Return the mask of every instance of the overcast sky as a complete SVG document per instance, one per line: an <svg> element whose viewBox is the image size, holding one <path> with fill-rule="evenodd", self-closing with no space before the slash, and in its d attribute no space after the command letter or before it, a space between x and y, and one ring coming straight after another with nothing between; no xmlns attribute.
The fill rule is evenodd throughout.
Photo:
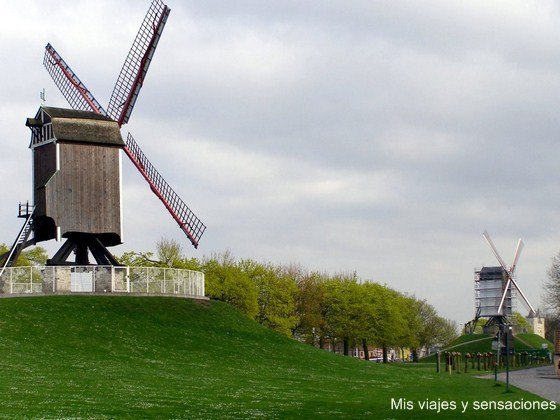
<svg viewBox="0 0 560 420"><path fill-rule="evenodd" d="M123 157L124 245L112 249L116 255L128 250L152 250L160 237L178 239L190 256L198 257L230 249L234 256L285 264L297 262L308 269L332 273L354 271L365 280L373 280L430 301L442 315L462 324L474 316L473 268L496 263L481 234L487 228L506 262L512 259L518 236L527 243L519 261L518 282L535 307L541 305L542 285L552 258L560 248L560 4L552 0L446 1L347 0L341 1L167 0L171 13L128 127L148 157L208 228L196 251L129 161ZM0 242L12 243L19 230L17 203L31 198L30 134L24 123L40 106L39 92L45 87L48 106L67 106L42 65L44 47L49 41L105 107L121 66L151 1L63 1L2 0L0 91L0 178L2 183L0 214ZM47 248L54 251L61 245L53 242Z"/></svg>

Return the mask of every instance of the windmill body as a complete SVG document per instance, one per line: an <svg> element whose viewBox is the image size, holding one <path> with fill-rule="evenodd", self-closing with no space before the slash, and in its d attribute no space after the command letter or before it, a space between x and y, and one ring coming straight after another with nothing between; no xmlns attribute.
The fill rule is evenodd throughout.
<svg viewBox="0 0 560 420"><path fill-rule="evenodd" d="M35 242L66 239L78 246L89 248L89 242L106 247L122 244L121 175L121 157L120 150L125 146L118 124L110 119L96 113L62 108L41 107L34 118L28 118L27 123L32 132L30 146L32 153L33 177L33 189L35 208L33 228ZM54 258L49 262L59 264L65 261ZM88 264L89 260L82 258L77 263ZM94 244L94 257L99 253ZM101 264L108 262L102 259L97 262Z"/></svg>
<svg viewBox="0 0 560 420"><path fill-rule="evenodd" d="M503 315L507 317L512 316L516 309L516 290L512 288L511 283L508 287L508 273L500 266L484 267L475 271L475 304L480 317L488 318ZM500 302L505 293L505 297L502 310L500 312Z"/></svg>

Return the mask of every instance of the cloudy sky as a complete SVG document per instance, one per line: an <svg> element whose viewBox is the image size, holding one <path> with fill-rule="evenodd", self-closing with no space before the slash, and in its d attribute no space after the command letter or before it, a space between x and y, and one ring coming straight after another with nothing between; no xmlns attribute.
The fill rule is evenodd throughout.
<svg viewBox="0 0 560 420"><path fill-rule="evenodd" d="M443 316L465 323L474 313L473 268L496 263L481 234L487 228L506 261L511 261L518 236L526 242L518 269L519 283L535 306L541 306L541 288L552 258L560 247L560 3L547 0L467 1L334 0L330 1L194 0L167 0L172 11L129 125L123 131L130 130L148 157L209 228L195 251L131 164L123 158L125 244L114 249L116 255L128 250L152 250L160 237L179 239L191 257L229 250L237 257L284 263L296 262L309 269L332 273L354 271L362 278L377 281L431 302ZM40 106L39 93L45 87L48 106L67 106L42 65L44 46L50 41L101 103L106 105L122 64L150 2L126 0L102 1L2 0L0 91L0 177L1 181L0 242L11 243L18 232L17 203L31 198L29 132L23 123ZM46 247L53 251L61 244L51 243Z"/></svg>

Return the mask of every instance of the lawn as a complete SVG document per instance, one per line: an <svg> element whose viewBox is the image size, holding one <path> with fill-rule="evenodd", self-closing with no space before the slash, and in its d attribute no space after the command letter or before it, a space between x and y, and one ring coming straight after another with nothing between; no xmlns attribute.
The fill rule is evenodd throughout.
<svg viewBox="0 0 560 420"><path fill-rule="evenodd" d="M362 418L456 418L461 415L462 403L470 403L465 413L470 418L487 418L506 414L511 418L558 418L558 410L473 410L473 403L485 401L543 401L518 389L509 394L492 382L461 374L436 374L432 365L383 365L327 353L279 335L253 322L228 305L219 302L199 301L168 297L104 296L50 296L0 299L0 390L2 397L0 417L81 418L314 418L319 417ZM433 404L433 409L419 407L426 402ZM436 413L446 404L454 406Z"/></svg>

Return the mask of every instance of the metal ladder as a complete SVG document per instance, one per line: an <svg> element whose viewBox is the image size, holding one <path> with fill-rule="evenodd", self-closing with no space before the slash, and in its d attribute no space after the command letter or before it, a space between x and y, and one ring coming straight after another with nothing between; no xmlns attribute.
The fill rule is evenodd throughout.
<svg viewBox="0 0 560 420"><path fill-rule="evenodd" d="M10 252L4 255L5 259L4 263L0 269L0 277L2 276L6 268L13 265L23 250L28 246L34 243L34 241L27 241L32 230L32 221L35 208L27 203L22 205L20 202L19 207L19 218L25 218L25 222L11 248Z"/></svg>

